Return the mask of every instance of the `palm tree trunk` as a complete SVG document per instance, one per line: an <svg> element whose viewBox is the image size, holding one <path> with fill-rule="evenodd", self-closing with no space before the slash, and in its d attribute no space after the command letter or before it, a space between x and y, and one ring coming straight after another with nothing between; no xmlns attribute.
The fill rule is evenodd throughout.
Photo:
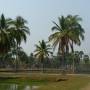
<svg viewBox="0 0 90 90"><path fill-rule="evenodd" d="M15 66L15 72L17 72L18 65L17 67L18 63L18 43L16 46L16 55Z"/></svg>
<svg viewBox="0 0 90 90"><path fill-rule="evenodd" d="M61 45L61 43L59 43L58 54L59 56L61 54L62 55L61 58L61 68L64 69L64 46Z"/></svg>
<svg viewBox="0 0 90 90"><path fill-rule="evenodd" d="M44 74L44 59L42 59L42 71Z"/></svg>
<svg viewBox="0 0 90 90"><path fill-rule="evenodd" d="M72 40L70 47L71 45L71 49L72 53L74 53L73 42Z"/></svg>
<svg viewBox="0 0 90 90"><path fill-rule="evenodd" d="M73 63L72 68L72 72L75 73L75 67L74 56L74 52L73 54Z"/></svg>
<svg viewBox="0 0 90 90"><path fill-rule="evenodd" d="M73 46L73 42L72 40L71 48L73 56L73 60L72 67L72 71L74 74L75 70L75 66L74 57L74 50Z"/></svg>
<svg viewBox="0 0 90 90"><path fill-rule="evenodd" d="M44 61L43 63L43 74L44 72Z"/></svg>
<svg viewBox="0 0 90 90"><path fill-rule="evenodd" d="M62 49L62 69L64 69L65 64L65 60L64 55L65 57L64 48L65 47L60 48Z"/></svg>
<svg viewBox="0 0 90 90"><path fill-rule="evenodd" d="M69 47L70 46L66 45L66 54L70 53L69 52Z"/></svg>

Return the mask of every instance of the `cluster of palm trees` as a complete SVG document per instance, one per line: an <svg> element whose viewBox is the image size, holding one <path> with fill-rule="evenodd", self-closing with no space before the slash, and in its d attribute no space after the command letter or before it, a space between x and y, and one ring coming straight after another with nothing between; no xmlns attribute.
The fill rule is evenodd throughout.
<svg viewBox="0 0 90 90"><path fill-rule="evenodd" d="M18 52L18 48L20 51L20 46L22 41L26 42L27 38L27 33L29 36L30 32L29 29L26 24L27 24L27 21L25 20L20 16L18 16L14 19L9 18L5 18L4 14L2 14L0 18L0 57L2 61L2 58L8 54L10 54L11 55L10 53L13 52L15 53L15 50L17 54ZM17 60L18 57L18 54L15 56ZM14 54L12 54L11 58L13 55Z"/></svg>
<svg viewBox="0 0 90 90"><path fill-rule="evenodd" d="M25 20L21 17L19 16L15 18L17 19L14 20L10 18L5 18L3 14L2 14L0 18L0 54L5 54L6 53L14 47L15 49L15 47L19 47L22 41L25 41L26 43L26 36L27 38L26 34L30 34L29 29L26 25L27 21Z"/></svg>
<svg viewBox="0 0 90 90"><path fill-rule="evenodd" d="M81 45L81 40L84 40L84 33L85 33L83 28L80 23L81 19L82 20L78 15L72 16L73 15L69 15L65 17L63 16L62 16L58 18L59 22L58 25L56 22L52 22L54 23L54 27L53 25L52 30L54 33L49 36L49 42L52 42L53 43L53 47L55 51L56 47L58 47L58 55L62 55L62 66L64 63L65 58L64 58L66 54L70 53L70 49L73 54L74 52L74 44L77 45ZM48 55L47 54L51 51L48 50L50 50L43 40L42 42L38 42L40 43L38 47L38 45L36 45L36 57L37 55L39 59L43 60L44 57Z"/></svg>
<svg viewBox="0 0 90 90"><path fill-rule="evenodd" d="M70 50L73 54L74 52L74 45L81 45L81 40L84 40L84 33L85 33L83 28L79 22L83 20L77 15L69 15L65 17L63 16L59 17L58 19L59 23L57 25L57 23L53 21L54 26L52 28L53 33L49 36L48 41L46 42L43 40L38 42L40 43L34 46L36 46L36 49L34 53L35 53L35 57L39 59L42 63L42 67L43 65L44 58L48 57L53 54L52 47L53 49L54 51L58 46L58 55L61 55L62 57L62 64L64 64L64 62L63 62L65 58L64 58L66 54L70 53ZM11 52L13 57L14 57L15 52L17 55L15 56L17 61L19 57L19 53L24 52L20 49L20 46L22 41L26 42L27 38L27 35L30 35L30 32L28 27L27 26L27 21L25 20L20 16L19 16L14 19L8 18L4 18L6 17L2 14L0 18L0 57L5 56L3 55L10 54L11 56ZM52 46L50 44L52 41ZM23 53L24 55L26 54L24 53ZM19 51L21 50L21 52Z"/></svg>

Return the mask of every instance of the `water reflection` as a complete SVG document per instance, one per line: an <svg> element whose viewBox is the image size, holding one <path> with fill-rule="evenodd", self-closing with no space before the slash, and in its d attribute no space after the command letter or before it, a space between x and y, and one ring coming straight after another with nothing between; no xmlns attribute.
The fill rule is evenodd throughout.
<svg viewBox="0 0 90 90"><path fill-rule="evenodd" d="M27 85L24 90L31 90L31 87Z"/></svg>
<svg viewBox="0 0 90 90"><path fill-rule="evenodd" d="M38 86L33 86L27 85L23 85L11 84L1 84L0 86L0 90L37 90Z"/></svg>
<svg viewBox="0 0 90 90"><path fill-rule="evenodd" d="M9 84L10 88L7 90L17 90L18 89L18 85L14 84L10 85Z"/></svg>

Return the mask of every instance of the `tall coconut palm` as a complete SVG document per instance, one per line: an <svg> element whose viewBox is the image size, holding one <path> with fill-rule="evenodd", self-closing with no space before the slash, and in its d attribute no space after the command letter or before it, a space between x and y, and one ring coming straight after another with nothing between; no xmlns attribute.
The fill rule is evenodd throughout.
<svg viewBox="0 0 90 90"><path fill-rule="evenodd" d="M19 45L20 45L22 41L25 41L26 43L27 37L27 33L29 36L30 33L29 28L26 26L27 22L28 21L24 20L21 16L17 16L19 17L15 17L17 18L11 22L13 31L12 31L14 38L15 36L15 40L18 46Z"/></svg>
<svg viewBox="0 0 90 90"><path fill-rule="evenodd" d="M69 41L68 34L67 24L66 19L64 16L62 16L58 18L59 22L59 23L58 25L55 21L54 23L53 21L54 25L52 28L52 31L56 31L54 33L49 36L49 41L52 42L53 42L53 44L54 50L58 45L58 53L59 55L62 54L62 66L64 63L64 57L65 53L69 51L68 42Z"/></svg>
<svg viewBox="0 0 90 90"><path fill-rule="evenodd" d="M41 61L42 65L44 71L44 63L43 62L45 58L49 56L52 52L51 51L50 45L48 44L43 40L41 41L39 41L39 45L34 45L36 46L35 55L35 56Z"/></svg>
<svg viewBox="0 0 90 90"><path fill-rule="evenodd" d="M12 36L14 37L14 40L16 43L15 43L15 47L14 48L17 48L17 53L18 53L18 47L20 47L22 41L26 42L27 39L27 33L28 35L30 34L29 29L26 25L27 24L27 21L22 18L21 16L16 17L16 19L11 22L12 27L11 27L13 31L12 31ZM18 60L18 56L16 56L16 60ZM16 62L17 62L17 61Z"/></svg>
<svg viewBox="0 0 90 90"><path fill-rule="evenodd" d="M63 57L62 60L64 60L64 56L66 52L67 54L69 51L69 47L71 47L73 53L74 49L73 48L73 44L75 44L80 45L81 43L81 38L83 41L84 37L84 31L82 27L79 22L81 19L82 18L80 18L76 15L77 16L68 15L67 17L63 17L63 15L60 19L60 17L58 18L59 22L59 23L58 25L55 21L54 23L53 21L54 25L52 28L52 31L57 31L55 32L51 35L50 34L49 41L52 41L53 43L54 48L56 48L58 45L58 53L61 53Z"/></svg>
<svg viewBox="0 0 90 90"><path fill-rule="evenodd" d="M81 19L78 15L72 16L73 15L68 15L67 17L67 21L69 33L68 34L71 41L70 44L72 52L74 52L73 44L80 45L81 45L81 40L84 40L84 34L85 32L80 23L82 21L82 17Z"/></svg>
<svg viewBox="0 0 90 90"><path fill-rule="evenodd" d="M10 50L11 42L12 44L10 36L10 32L9 29L10 31L10 26L9 22L12 20L8 18L8 19L4 17L3 13L0 18L0 54L2 54L6 53Z"/></svg>
<svg viewBox="0 0 90 90"><path fill-rule="evenodd" d="M75 44L80 46L81 44L81 40L84 40L84 34L85 32L80 23L81 20L82 22L82 17L81 19L78 15L72 16L73 15L69 15L65 18L67 18L68 29L69 31L68 35L70 40L69 39L71 49L73 54L74 54L74 49L73 45ZM73 73L74 71L74 64L75 60L74 62L74 56L73 59Z"/></svg>

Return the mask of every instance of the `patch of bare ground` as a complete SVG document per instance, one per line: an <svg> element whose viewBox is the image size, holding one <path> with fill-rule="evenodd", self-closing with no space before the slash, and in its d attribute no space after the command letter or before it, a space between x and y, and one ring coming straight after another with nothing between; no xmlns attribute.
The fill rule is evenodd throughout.
<svg viewBox="0 0 90 90"><path fill-rule="evenodd" d="M90 83L85 87L80 90L90 90Z"/></svg>

